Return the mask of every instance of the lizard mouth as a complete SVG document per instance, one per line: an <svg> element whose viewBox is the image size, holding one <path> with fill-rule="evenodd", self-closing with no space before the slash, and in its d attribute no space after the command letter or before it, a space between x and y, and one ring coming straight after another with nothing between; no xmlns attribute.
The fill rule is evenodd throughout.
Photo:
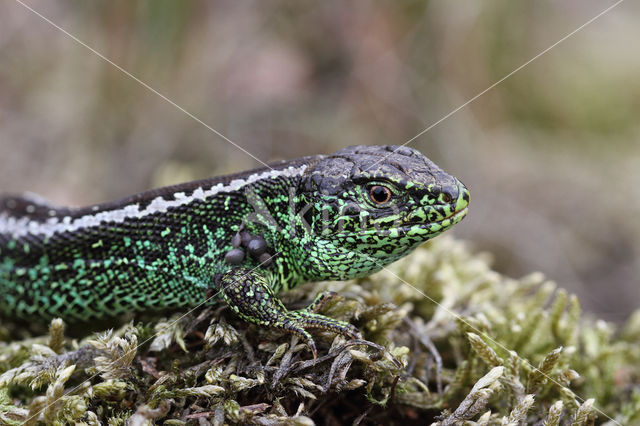
<svg viewBox="0 0 640 426"><path fill-rule="evenodd" d="M437 221L430 222L418 221L405 224L397 228L399 231L410 232L413 230L418 230L423 231L425 230L437 233L443 232L459 222L465 217L468 212L468 207L464 207L458 211L456 211L450 215L443 218Z"/></svg>
<svg viewBox="0 0 640 426"><path fill-rule="evenodd" d="M444 218L439 221L434 222L434 223L441 224L446 221L451 221L453 225L461 221L466 215L468 211L468 207L464 207L464 208L456 212L455 212L449 216Z"/></svg>
<svg viewBox="0 0 640 426"><path fill-rule="evenodd" d="M469 207L465 207L437 221L430 222L418 221L401 224L400 226L383 229L372 227L362 231L358 234L370 236L376 235L381 236L391 236L398 237L414 235L430 238L447 230L462 220L466 215ZM354 235L352 234L343 233L344 234L338 234L345 237Z"/></svg>
<svg viewBox="0 0 640 426"><path fill-rule="evenodd" d="M410 214L404 219L400 225L400 227L417 227L441 224L447 221L454 221L454 223L458 223L468 212L468 205L458 207L457 210L453 204L448 212L440 208L436 209L436 208L429 207L425 209L418 209ZM429 220L429 218L432 213L436 213L440 217Z"/></svg>
<svg viewBox="0 0 640 426"><path fill-rule="evenodd" d="M443 222L449 221L450 223L449 227L458 223L465 217L468 212L468 207L464 207L464 208L458 211L453 213L452 215L437 222L435 223L441 224L445 223Z"/></svg>

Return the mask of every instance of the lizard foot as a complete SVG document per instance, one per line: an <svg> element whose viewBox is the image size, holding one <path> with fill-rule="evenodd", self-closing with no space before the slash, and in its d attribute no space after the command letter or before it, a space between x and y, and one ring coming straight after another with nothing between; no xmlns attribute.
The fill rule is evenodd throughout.
<svg viewBox="0 0 640 426"><path fill-rule="evenodd" d="M221 290L221 296L228 306L244 320L260 325L281 329L299 336L306 341L315 359L317 358L317 349L312 337L306 329L314 328L330 331L351 338L360 338L360 332L356 327L344 321L337 320L317 313L327 302L338 294L331 292L324 292L319 294L309 306L301 310L289 311L277 297L269 285L264 273L254 270L239 268L230 271L221 276L217 282Z"/></svg>

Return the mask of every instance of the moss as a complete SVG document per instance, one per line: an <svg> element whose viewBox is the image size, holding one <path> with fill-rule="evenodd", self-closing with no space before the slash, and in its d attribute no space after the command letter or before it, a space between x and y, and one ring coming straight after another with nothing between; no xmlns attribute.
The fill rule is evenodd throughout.
<svg viewBox="0 0 640 426"><path fill-rule="evenodd" d="M473 254L460 242L445 236L427 244L387 270L363 279L349 282L309 284L281 295L292 307L303 306L322 290L336 290L344 297L326 306L323 313L354 322L367 340L351 341L322 332L314 334L320 353L315 363L307 347L295 337L244 323L220 307L201 309L189 314L125 324L118 329L91 335L80 341L65 337L65 324L54 319L47 335L0 343L0 424L72 423L121 425L161 423L175 425L199 423L276 425L345 424L505 424L532 423L585 425L613 420L622 424L640 423L640 313L633 316L622 329L581 314L578 300L537 273L515 280L492 271L485 254ZM11 336L16 325L5 321L2 335Z"/></svg>

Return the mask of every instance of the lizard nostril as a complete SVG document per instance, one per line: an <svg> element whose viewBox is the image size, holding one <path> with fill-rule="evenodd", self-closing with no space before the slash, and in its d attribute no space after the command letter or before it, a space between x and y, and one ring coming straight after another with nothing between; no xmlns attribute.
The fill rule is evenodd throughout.
<svg viewBox="0 0 640 426"><path fill-rule="evenodd" d="M453 199L451 195L448 193L442 193L441 196L441 200L445 203L451 203Z"/></svg>

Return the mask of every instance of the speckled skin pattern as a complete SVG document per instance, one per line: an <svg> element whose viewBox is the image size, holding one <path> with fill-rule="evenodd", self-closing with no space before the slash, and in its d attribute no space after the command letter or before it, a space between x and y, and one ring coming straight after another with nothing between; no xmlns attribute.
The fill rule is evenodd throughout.
<svg viewBox="0 0 640 426"><path fill-rule="evenodd" d="M286 329L314 342L304 328L323 328L354 337L358 331L349 324L320 315L316 311L333 295L321 294L306 310L288 311L275 295L306 281L347 279L370 274L412 251L416 246L453 226L465 216L470 195L464 186L414 149L390 146L353 146L327 156L321 155L280 162L266 168L149 191L115 202L82 208L60 208L32 195L0 197L0 312L6 316L49 319L55 317L83 321L130 312L197 306L208 298L225 301L234 312L250 322Z"/></svg>

